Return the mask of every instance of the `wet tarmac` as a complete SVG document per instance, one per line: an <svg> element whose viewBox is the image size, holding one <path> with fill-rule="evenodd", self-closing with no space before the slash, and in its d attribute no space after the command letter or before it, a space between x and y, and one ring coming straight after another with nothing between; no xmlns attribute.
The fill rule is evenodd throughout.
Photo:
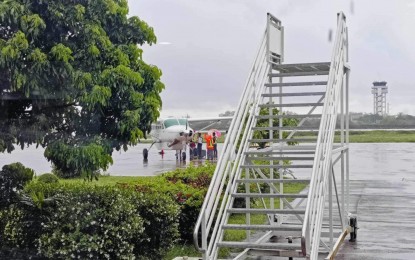
<svg viewBox="0 0 415 260"><path fill-rule="evenodd" d="M150 144L143 143L129 148L126 152L122 151L114 151L112 156L114 162L107 170L104 174L108 174L112 176L153 176L179 168L184 168L191 164L188 159L186 162L177 161L175 157L175 151L170 150L166 150L164 156L160 155L158 150L153 146L149 151L148 161L144 161L143 154L143 148L150 148ZM0 169L3 165L15 162L20 162L27 167L33 168L38 175L52 171L52 166L44 157L44 149L40 148L36 149L33 145L23 150L18 148L10 154L0 154ZM196 165L204 162L204 160L196 160L191 162ZM218 144L218 152L220 155L222 144Z"/></svg>
<svg viewBox="0 0 415 260"><path fill-rule="evenodd" d="M350 171L351 177L350 187L351 191L350 206L351 212L357 214L359 227L356 242L345 241L336 258L351 260L364 259L369 260L382 259L386 260L405 259L415 259L415 144L405 143L401 144L369 144L351 145Z"/></svg>

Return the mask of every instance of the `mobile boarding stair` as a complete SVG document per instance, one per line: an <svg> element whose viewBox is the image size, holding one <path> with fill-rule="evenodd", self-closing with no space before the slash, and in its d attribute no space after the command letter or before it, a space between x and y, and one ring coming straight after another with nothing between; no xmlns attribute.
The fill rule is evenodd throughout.
<svg viewBox="0 0 415 260"><path fill-rule="evenodd" d="M348 200L348 85L349 69L346 63L348 53L347 30L344 13L339 13L331 62L284 64L284 29L278 19L268 13L266 30L237 109L226 138L223 149L199 216L194 233L195 246L202 254L204 259L288 259L299 258L318 259L321 252L336 254L335 240L342 234L343 240L347 224ZM333 143L335 130L340 133L338 143ZM293 187L297 187L298 191L292 192ZM306 188L298 193L302 186Z"/></svg>

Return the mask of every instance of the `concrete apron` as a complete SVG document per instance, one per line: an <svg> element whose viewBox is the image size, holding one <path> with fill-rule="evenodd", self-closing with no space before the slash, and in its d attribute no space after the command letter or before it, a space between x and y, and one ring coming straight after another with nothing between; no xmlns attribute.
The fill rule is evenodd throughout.
<svg viewBox="0 0 415 260"><path fill-rule="evenodd" d="M363 259L368 260L383 259L387 260L396 259L415 259L415 180L408 180L404 178L397 180L368 180L350 181L351 196L350 200L351 212L357 214L358 229L356 242L348 242L349 236L340 249L335 259L343 259L352 260Z"/></svg>

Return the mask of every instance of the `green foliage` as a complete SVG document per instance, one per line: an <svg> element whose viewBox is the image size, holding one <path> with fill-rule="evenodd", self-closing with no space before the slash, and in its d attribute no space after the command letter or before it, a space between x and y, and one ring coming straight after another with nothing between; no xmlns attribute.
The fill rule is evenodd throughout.
<svg viewBox="0 0 415 260"><path fill-rule="evenodd" d="M270 139L270 132L272 131L267 130L256 130L253 134L253 138L256 139ZM274 108L261 108L259 115L278 115L279 113L278 109ZM294 118L284 118L282 121L282 126L297 126L298 124L298 119ZM268 119L258 119L257 122L256 127L265 127L270 126L270 120ZM280 122L280 118L277 118L272 120L272 125L275 127L279 126ZM273 136L273 139L278 139L279 137L279 132L280 131L276 130L272 132ZM265 148L265 147L267 143L265 142L259 142L257 143L260 148ZM283 132L283 138L287 137L289 133L287 132ZM295 142L286 142L290 145L293 145L297 143Z"/></svg>
<svg viewBox="0 0 415 260"><path fill-rule="evenodd" d="M33 179L34 174L33 170L24 166L20 163L14 163L7 165L3 166L2 170L0 172L0 209L4 208L14 202L18 199L18 192L23 189L24 185Z"/></svg>
<svg viewBox="0 0 415 260"><path fill-rule="evenodd" d="M176 258L177 257L181 257L185 256L192 257L199 257L199 259L201 255L199 251L197 251L193 244L186 244L176 243L172 248L162 259L167 260L171 260Z"/></svg>
<svg viewBox="0 0 415 260"><path fill-rule="evenodd" d="M99 142L90 144L85 146L75 146L66 144L60 141L56 141L48 146L45 150L44 154L47 159L53 161L57 169L56 173L59 177L66 178L81 176L89 180L91 180L98 177L98 170L101 168L105 170L113 163L112 158L108 153L108 148L99 144Z"/></svg>
<svg viewBox="0 0 415 260"><path fill-rule="evenodd" d="M169 195L180 207L179 226L180 238L185 242L191 243L193 236L193 229L196 222L214 171L215 165L211 164L207 164L202 166L196 167L190 166L185 169L179 169L165 174L154 179L144 179L139 182L130 184L128 183L119 183L117 186L127 188L133 188L137 191L151 193L160 193Z"/></svg>
<svg viewBox="0 0 415 260"><path fill-rule="evenodd" d="M56 196L57 206L50 222L43 224L43 232L39 239L38 250L45 256L51 258L65 258L69 256L77 258L114 259L114 258L127 259L133 257L133 248L132 241L142 241L143 225L141 217L136 214L135 206L118 193L112 189L100 187L99 189L93 188L84 189L77 187L69 190L63 189Z"/></svg>
<svg viewBox="0 0 415 260"><path fill-rule="evenodd" d="M142 216L144 229L143 238L141 241L133 241L134 249L133 253L140 259L162 259L162 257L172 246L176 241L180 234L178 228L179 224L177 220L180 214L180 210L177 204L173 203L172 199L163 194L157 193L142 193L134 192L129 194L137 208L138 215Z"/></svg>
<svg viewBox="0 0 415 260"><path fill-rule="evenodd" d="M0 234L0 241L3 247L15 247L20 248L25 245L24 237L25 239L24 232L24 225L22 225L24 217L24 212L20 209L12 206L7 208L0 211L0 230L2 231Z"/></svg>
<svg viewBox="0 0 415 260"><path fill-rule="evenodd" d="M37 178L37 181L45 183L57 183L59 182L59 178L55 175L50 173L45 173L41 175Z"/></svg>
<svg viewBox="0 0 415 260"><path fill-rule="evenodd" d="M98 186L86 184L68 184L33 182L26 186L24 194L21 201L0 212L0 251L4 252L9 248L16 248L25 249L51 259L81 258L106 259L161 259L163 254L168 250L178 237L178 223L179 207L168 196L158 193L150 193L144 194L128 188L120 189L114 186Z"/></svg>
<svg viewBox="0 0 415 260"><path fill-rule="evenodd" d="M59 0L26 1L22 0L5 0L0 3L0 152L12 152L16 143L23 149L26 145L35 144L47 147L45 155L55 166L63 177L85 176L92 180L98 170L107 168L111 162L111 156L113 149L119 150L135 144L151 130L151 123L157 119L162 104L160 94L165 85L160 81L161 71L157 67L144 63L139 45L156 43L156 39L153 29L137 17L128 17L128 3L124 0L69 1Z"/></svg>

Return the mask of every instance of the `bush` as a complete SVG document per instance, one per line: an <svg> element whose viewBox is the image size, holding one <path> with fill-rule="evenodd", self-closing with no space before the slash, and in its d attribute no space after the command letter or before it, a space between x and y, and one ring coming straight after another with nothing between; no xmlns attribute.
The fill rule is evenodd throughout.
<svg viewBox="0 0 415 260"><path fill-rule="evenodd" d="M59 182L59 178L55 175L50 173L46 173L41 175L36 179L40 182L47 183L55 183Z"/></svg>
<svg viewBox="0 0 415 260"><path fill-rule="evenodd" d="M203 203L215 169L215 165L211 164L205 164L207 165L196 167L190 166L184 170L176 170L161 176L170 183L169 188L169 192L180 206L181 208L181 212L179 220L179 229L182 241L189 243L192 243L193 239L193 230L200 212L201 207Z"/></svg>
<svg viewBox="0 0 415 260"><path fill-rule="evenodd" d="M32 195L33 202L36 204L35 194L44 194L44 198L51 197L56 202L52 207L39 204L43 209L45 214L50 216L49 221L42 223L42 233L38 239L37 250L44 256L50 258L65 258L72 257L84 259L88 258L101 259L124 259L133 258L134 243L138 243L143 240L143 220L137 213L136 207L117 189L113 187L100 187L81 184L73 185L39 184L28 185L27 192Z"/></svg>
<svg viewBox="0 0 415 260"><path fill-rule="evenodd" d="M159 193L168 195L180 206L180 214L178 218L179 222L179 229L181 241L192 243L193 239L193 230L195 225L208 188L215 168L211 163L203 166L197 167L190 166L185 169L179 169L155 178L150 181L143 180L138 184L118 183L119 187L129 188L133 187L136 191L150 193Z"/></svg>
<svg viewBox="0 0 415 260"><path fill-rule="evenodd" d="M162 256L169 250L179 237L178 222L180 211L179 207L173 202L171 198L163 194L157 193L142 193L134 192L130 194L138 210L138 214L144 219L144 229L143 240L134 243L134 255L141 259L162 259Z"/></svg>
<svg viewBox="0 0 415 260"><path fill-rule="evenodd" d="M2 232L0 234L0 240L2 247L14 248L22 248L24 244L24 240L25 238L23 234L25 228L19 223L23 223L24 213L21 209L17 208L13 206L11 206L6 209L0 211L0 227Z"/></svg>
<svg viewBox="0 0 415 260"><path fill-rule="evenodd" d="M33 170L22 165L22 164L18 162L7 165L3 166L2 170L0 172L0 209L5 208L14 202L15 202L19 199L17 195L19 191L23 189L24 185L33 179L34 174Z"/></svg>
<svg viewBox="0 0 415 260"><path fill-rule="evenodd" d="M163 194L152 193L144 194L130 188L122 189L112 186L95 186L84 184L68 184L33 182L25 187L25 194L22 198L21 203L12 205L6 210L0 211L0 237L1 249L0 256L12 258L23 252L7 252L11 248L16 248L32 252L38 252L38 256L56 259L78 257L82 259L90 258L99 259L162 259L163 254L174 244L179 236L178 227L179 207L170 197Z"/></svg>

